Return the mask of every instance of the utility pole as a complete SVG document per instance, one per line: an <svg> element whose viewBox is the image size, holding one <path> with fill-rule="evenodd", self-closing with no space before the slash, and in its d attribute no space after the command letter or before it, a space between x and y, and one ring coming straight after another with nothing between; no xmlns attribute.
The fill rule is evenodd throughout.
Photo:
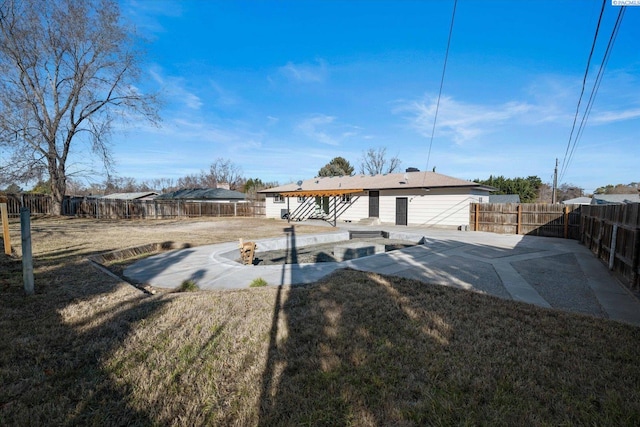
<svg viewBox="0 0 640 427"><path fill-rule="evenodd" d="M554 173L553 187L552 194L552 204L556 204L557 194L557 184L558 164L558 159L556 158Z"/></svg>

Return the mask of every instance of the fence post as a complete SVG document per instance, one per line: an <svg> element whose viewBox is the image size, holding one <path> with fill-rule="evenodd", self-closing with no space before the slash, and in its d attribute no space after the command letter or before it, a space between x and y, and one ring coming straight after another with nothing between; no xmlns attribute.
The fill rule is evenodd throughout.
<svg viewBox="0 0 640 427"><path fill-rule="evenodd" d="M518 235L521 233L522 225L522 205L520 204L518 204L517 209L517 220L516 231L516 235Z"/></svg>
<svg viewBox="0 0 640 427"><path fill-rule="evenodd" d="M569 216L569 208L570 207L566 206L564 208L564 216L563 214L564 222L564 238L567 239L568 237Z"/></svg>
<svg viewBox="0 0 640 427"><path fill-rule="evenodd" d="M11 255L11 247L9 230L8 217L8 205L3 200L0 204L0 211L1 219L3 227L3 232L4 250L6 255Z"/></svg>
<svg viewBox="0 0 640 427"><path fill-rule="evenodd" d="M638 280L640 276L639 270L640 266L640 229L636 228L633 234L633 242L632 265L632 287L636 289L640 284Z"/></svg>
<svg viewBox="0 0 640 427"><path fill-rule="evenodd" d="M32 295L34 291L33 263L32 256L31 233L30 226L30 210L27 208L21 208L20 211L21 227L22 249L23 279L24 288L26 295Z"/></svg>
<svg viewBox="0 0 640 427"><path fill-rule="evenodd" d="M611 241L610 245L609 262L609 269L612 270L614 269L615 255L616 251L617 239L618 224L614 224L613 227Z"/></svg>
<svg viewBox="0 0 640 427"><path fill-rule="evenodd" d="M475 210L474 227L474 231L480 231L478 230L479 224L479 203L476 203L475 206Z"/></svg>

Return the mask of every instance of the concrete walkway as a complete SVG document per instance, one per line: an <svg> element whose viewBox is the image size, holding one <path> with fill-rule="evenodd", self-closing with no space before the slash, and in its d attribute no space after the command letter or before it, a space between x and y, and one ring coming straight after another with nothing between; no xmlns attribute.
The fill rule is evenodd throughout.
<svg viewBox="0 0 640 427"><path fill-rule="evenodd" d="M546 307L610 318L640 326L640 302L610 274L605 265L596 259L591 252L576 241L563 239L475 232L432 230L409 227L381 226L365 227L343 223L339 228L328 228L325 235L303 235L287 234L280 238L257 240L258 252L280 249L287 249L295 257L293 248L311 244L326 243L350 239L348 230L383 230L389 232L389 238L407 240L421 244L404 249L343 262L257 266L244 266L235 261L239 256L237 242L191 248L168 252L139 261L126 269L125 275L137 281L161 288L176 288L185 280L194 280L201 289L230 289L247 288L254 279L262 278L272 285L312 283L341 267L417 279L427 283L446 285Z"/></svg>

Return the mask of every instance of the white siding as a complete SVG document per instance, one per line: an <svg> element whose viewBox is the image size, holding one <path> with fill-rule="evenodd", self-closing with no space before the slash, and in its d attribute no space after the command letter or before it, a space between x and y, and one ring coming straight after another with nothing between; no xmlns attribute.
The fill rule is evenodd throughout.
<svg viewBox="0 0 640 427"><path fill-rule="evenodd" d="M281 218L281 209L287 209L287 200L285 197L284 202L274 202L274 194L266 194L265 202L265 210L267 218ZM297 206L296 199L289 199L289 205L291 210L295 209L295 206Z"/></svg>
<svg viewBox="0 0 640 427"><path fill-rule="evenodd" d="M405 196L408 200L408 225L450 228L469 225L469 204L480 202L480 196L484 201L488 201L488 193L479 191L469 191L469 189L434 189L430 191L409 189L405 190L380 190L380 222L395 224L396 218L396 198ZM349 207L338 217L338 221L351 221L355 222L368 217L369 209L368 191L353 196ZM266 194L266 218L281 218L281 209L287 209L287 198L281 203L275 203L273 194ZM289 198L289 207L292 213L300 204L296 198ZM342 205L339 202L339 212ZM333 209L333 202L330 207Z"/></svg>

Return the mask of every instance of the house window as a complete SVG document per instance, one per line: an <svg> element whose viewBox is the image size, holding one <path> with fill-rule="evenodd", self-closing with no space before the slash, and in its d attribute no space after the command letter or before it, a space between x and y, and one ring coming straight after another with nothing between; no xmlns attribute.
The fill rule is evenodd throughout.
<svg viewBox="0 0 640 427"><path fill-rule="evenodd" d="M341 202L346 203L351 203L351 194L343 194L341 197Z"/></svg>
<svg viewBox="0 0 640 427"><path fill-rule="evenodd" d="M298 203L304 203L306 201L306 197L304 196L298 196L297 199Z"/></svg>
<svg viewBox="0 0 640 427"><path fill-rule="evenodd" d="M280 194L274 194L274 203L284 203L284 197Z"/></svg>

